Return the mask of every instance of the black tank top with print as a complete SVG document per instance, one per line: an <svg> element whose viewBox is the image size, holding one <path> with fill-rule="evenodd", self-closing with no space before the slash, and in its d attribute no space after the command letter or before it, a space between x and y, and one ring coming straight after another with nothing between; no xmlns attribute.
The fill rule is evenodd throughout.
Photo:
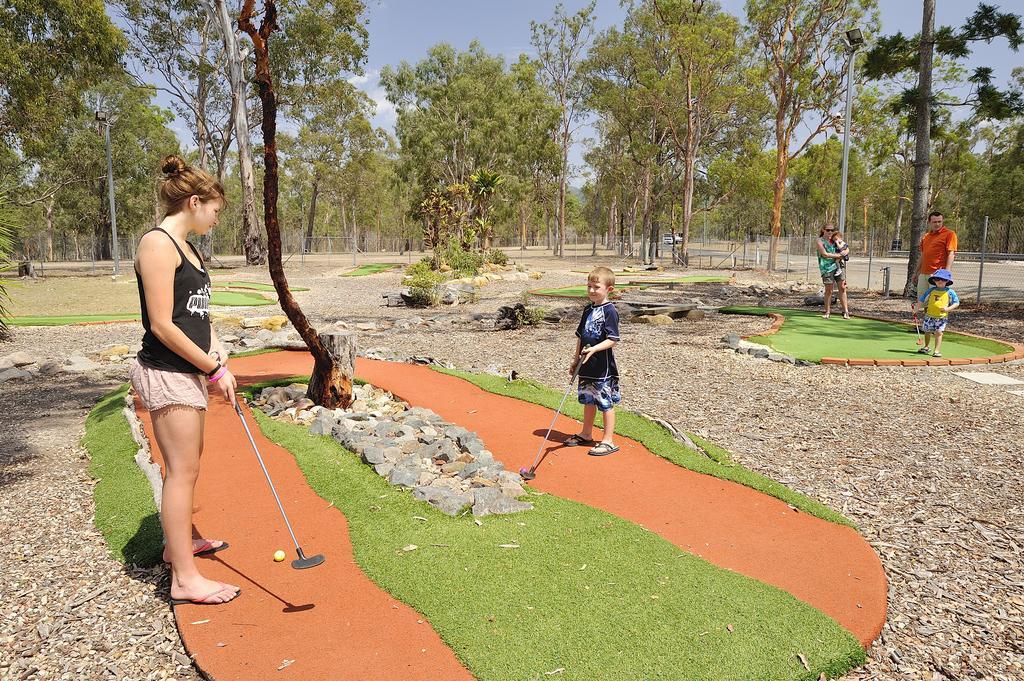
<svg viewBox="0 0 1024 681"><path fill-rule="evenodd" d="M174 244L182 261L174 272L172 322L177 327L204 352L208 352L211 345L211 325L209 317L210 285L211 281L207 270L196 268L187 258L171 235L159 227L151 231L162 231ZM136 357L140 363L150 368L181 373L203 373L201 370L166 347L151 330L143 281L136 268L142 321L145 332L142 342L142 348ZM194 246L188 243L202 266L202 260Z"/></svg>

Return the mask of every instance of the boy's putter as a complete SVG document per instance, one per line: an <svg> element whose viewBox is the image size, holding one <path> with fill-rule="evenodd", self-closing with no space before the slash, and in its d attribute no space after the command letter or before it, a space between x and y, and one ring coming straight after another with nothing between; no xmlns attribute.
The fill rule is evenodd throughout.
<svg viewBox="0 0 1024 681"><path fill-rule="evenodd" d="M570 380L570 382L564 394L535 457L533 463L529 469L524 468L520 468L519 473L522 478L527 481L532 480L536 477L536 469L540 462L544 448L547 442L551 432L577 377L579 373L583 363L580 359L583 353L590 349L588 345L581 350L581 355L577 357L576 367Z"/></svg>
<svg viewBox="0 0 1024 681"><path fill-rule="evenodd" d="M913 313L915 325L915 329L917 333L917 337L916 344L919 345L923 345L923 340L920 333L919 323L917 314L914 308Z"/></svg>

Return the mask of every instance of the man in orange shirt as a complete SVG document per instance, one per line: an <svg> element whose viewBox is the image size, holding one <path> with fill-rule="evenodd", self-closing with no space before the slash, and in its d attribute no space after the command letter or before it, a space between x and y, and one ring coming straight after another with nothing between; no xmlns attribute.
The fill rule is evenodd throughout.
<svg viewBox="0 0 1024 681"><path fill-rule="evenodd" d="M944 226L944 217L940 211L934 211L929 214L928 225L929 231L923 235L920 244L921 258L918 273L917 290L919 299L930 286L928 279L937 270L942 269L951 270L958 247L957 236L955 232Z"/></svg>

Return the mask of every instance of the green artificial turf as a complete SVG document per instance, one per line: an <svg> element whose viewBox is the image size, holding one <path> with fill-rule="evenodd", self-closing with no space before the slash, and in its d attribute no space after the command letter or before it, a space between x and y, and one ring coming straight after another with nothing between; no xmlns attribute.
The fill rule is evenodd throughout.
<svg viewBox="0 0 1024 681"><path fill-rule="evenodd" d="M813 362L820 362L822 357L831 357L853 359L911 359L920 357L913 325L853 317L846 321L839 312L827 320L823 319L820 310L809 311L784 308L754 307L728 307L721 309L722 313L764 315L773 312L783 314L787 320L776 334L750 337L750 341L768 346L783 354ZM948 330L943 336L942 355L946 358L975 358L1001 354L1012 351L1011 347L996 341L966 336ZM949 328L956 328L957 317L953 312Z"/></svg>
<svg viewBox="0 0 1024 681"><path fill-rule="evenodd" d="M790 489L778 482L749 470L731 460L727 451L692 434L687 434L704 452L696 452L677 440L667 429L636 413L616 409L616 433L640 442L650 451L684 468L743 485L779 499L811 515L833 522L855 528L854 523L841 514L813 499ZM463 379L487 391L556 409L561 401L561 393L528 379L509 381L503 377L486 374L479 374L433 366L434 370ZM567 400L562 413L577 420L582 420L583 406Z"/></svg>
<svg viewBox="0 0 1024 681"><path fill-rule="evenodd" d="M627 284L649 286L655 286L669 284L698 283L726 283L730 281L730 277L717 275L686 275L677 277L661 279L646 279L634 281L627 281Z"/></svg>
<svg viewBox="0 0 1024 681"><path fill-rule="evenodd" d="M56 326L96 322L141 320L140 313L114 313L110 314L68 315L44 316L22 316L10 317L5 320L8 325L15 326Z"/></svg>
<svg viewBox="0 0 1024 681"><path fill-rule="evenodd" d="M339 276L349 277L370 275L389 270L401 266L400 264L392 263L368 263L360 266L348 272L342 274Z"/></svg>
<svg viewBox="0 0 1024 681"><path fill-rule="evenodd" d="M256 306L273 305L277 302L266 298L258 293L241 291L213 291L211 294L210 304L217 306Z"/></svg>
<svg viewBox="0 0 1024 681"><path fill-rule="evenodd" d="M225 282L227 283L217 282L214 283L214 287L222 287L238 289L244 289L268 292L276 292L275 287L271 284L260 283L256 282L236 281ZM309 288L299 287L289 285L289 289L293 292L309 291Z"/></svg>
<svg viewBox="0 0 1024 681"><path fill-rule="evenodd" d="M470 516L450 517L390 485L330 437L310 435L304 426L276 422L256 410L255 419L269 438L292 452L314 491L339 509L346 518L357 564L382 588L424 615L475 677L487 681L552 678L581 680L614 679L763 679L816 680L822 672L836 678L866 659L857 639L826 615L780 590L716 566L683 551L648 530L597 509L549 495L528 496L536 508L523 513L484 517L478 526ZM811 671L804 669L798 655L805 656Z"/></svg>
<svg viewBox="0 0 1024 681"><path fill-rule="evenodd" d="M130 427L123 413L128 385L126 384L103 396L86 419L86 432L81 443L90 453L89 474L100 481L93 487L95 507L95 524L105 538L112 555L124 563L146 566L156 564L160 559L162 551L162 532L151 486L133 458L138 448L132 437Z"/></svg>
<svg viewBox="0 0 1024 681"><path fill-rule="evenodd" d="M667 279L652 279L630 280L614 285L617 291L627 291L633 289L638 289L642 290L654 286L673 284L710 282L719 283L729 282L729 277L706 275L688 275ZM547 289L537 289L529 292L534 295L556 297L569 297L586 298L587 294L586 284L559 288ZM624 273L635 277L638 273Z"/></svg>
<svg viewBox="0 0 1024 681"><path fill-rule="evenodd" d="M528 292L533 295L555 297L587 298L587 289L586 285L581 285L550 289L537 289ZM620 292L629 290L646 288L638 284L626 284L624 285L616 285L616 290Z"/></svg>

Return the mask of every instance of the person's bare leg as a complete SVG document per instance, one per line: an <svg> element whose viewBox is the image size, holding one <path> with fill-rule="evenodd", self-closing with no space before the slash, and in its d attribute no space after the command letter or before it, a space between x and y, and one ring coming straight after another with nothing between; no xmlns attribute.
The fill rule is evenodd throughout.
<svg viewBox="0 0 1024 681"><path fill-rule="evenodd" d="M935 344L933 352L933 354L941 353L940 348L943 336L943 332L939 331L934 333L935 340Z"/></svg>
<svg viewBox="0 0 1024 681"><path fill-rule="evenodd" d="M603 437L601 442L609 444L613 444L613 440L615 425L615 413L614 408L602 412L603 424Z"/></svg>
<svg viewBox="0 0 1024 681"><path fill-rule="evenodd" d="M932 333L928 332L925 332L924 337L924 344L923 348L927 350L930 346L931 341Z"/></svg>
<svg viewBox="0 0 1024 681"><path fill-rule="evenodd" d="M831 304L832 300L833 284L825 284L825 293L824 298L825 310L824 317L829 318L830 314Z"/></svg>
<svg viewBox="0 0 1024 681"><path fill-rule="evenodd" d="M586 404L584 407L584 414L582 428L580 433L580 437L586 440L592 440L593 436L592 433L597 410L596 405L590 404Z"/></svg>
<svg viewBox="0 0 1024 681"><path fill-rule="evenodd" d="M844 280L839 283L839 297L843 311L844 319L849 317L848 299L847 296L847 282Z"/></svg>
<svg viewBox="0 0 1024 681"><path fill-rule="evenodd" d="M208 599L213 602L229 601L238 591L238 587L207 579L200 574L192 553L192 508L195 485L199 470L199 459L205 413L200 410L182 406L170 406L152 413L153 431L164 460L165 474L162 493L161 518L166 544L166 553L172 568L171 597L177 599L196 599L214 595Z"/></svg>

